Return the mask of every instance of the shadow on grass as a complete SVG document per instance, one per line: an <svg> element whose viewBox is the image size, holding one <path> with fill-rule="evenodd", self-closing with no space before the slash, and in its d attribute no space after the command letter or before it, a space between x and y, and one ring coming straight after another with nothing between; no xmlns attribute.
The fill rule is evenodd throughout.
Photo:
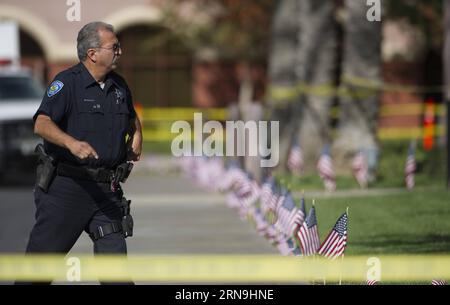
<svg viewBox="0 0 450 305"><path fill-rule="evenodd" d="M432 254L444 253L448 254L450 251L450 234L440 235L432 234L418 236L416 235L381 235L372 237L366 241L353 241L352 246L358 249L358 253L352 253L356 254Z"/></svg>

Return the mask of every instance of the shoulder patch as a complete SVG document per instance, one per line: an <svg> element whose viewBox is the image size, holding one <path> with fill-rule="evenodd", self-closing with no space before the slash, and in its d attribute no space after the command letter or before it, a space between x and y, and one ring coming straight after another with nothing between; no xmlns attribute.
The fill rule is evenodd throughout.
<svg viewBox="0 0 450 305"><path fill-rule="evenodd" d="M54 96L56 94L63 88L64 84L60 81L57 80L52 82L47 91L47 96L50 97Z"/></svg>

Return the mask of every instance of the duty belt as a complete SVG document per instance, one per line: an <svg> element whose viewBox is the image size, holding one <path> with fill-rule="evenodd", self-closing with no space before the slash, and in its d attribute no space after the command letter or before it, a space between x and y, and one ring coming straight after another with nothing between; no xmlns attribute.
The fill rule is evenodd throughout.
<svg viewBox="0 0 450 305"><path fill-rule="evenodd" d="M85 180L87 180L104 183L108 183L112 182L114 178L115 170L108 169L104 168L92 168L80 166L75 166L64 163L59 163L57 166L57 175Z"/></svg>

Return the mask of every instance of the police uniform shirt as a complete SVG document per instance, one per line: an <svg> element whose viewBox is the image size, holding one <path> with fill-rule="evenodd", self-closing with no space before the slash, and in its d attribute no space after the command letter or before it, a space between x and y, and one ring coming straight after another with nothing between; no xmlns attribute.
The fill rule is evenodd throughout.
<svg viewBox="0 0 450 305"><path fill-rule="evenodd" d="M45 150L57 160L77 165L87 165L93 167L101 167L112 168L125 161L126 155L126 137L130 130L130 126L136 115L132 102L131 93L123 78L114 72L108 73L105 78L103 90L84 65L80 63L58 74L47 90L40 106L33 118L34 121L39 114L46 114L63 131L78 140L88 142L97 152L99 159L91 158L82 160L71 154L69 150L58 146L44 140Z"/></svg>

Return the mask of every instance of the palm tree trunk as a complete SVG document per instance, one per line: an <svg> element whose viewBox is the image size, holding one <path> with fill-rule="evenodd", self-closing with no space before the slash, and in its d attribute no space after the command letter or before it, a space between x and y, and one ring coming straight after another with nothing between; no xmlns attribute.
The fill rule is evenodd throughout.
<svg viewBox="0 0 450 305"><path fill-rule="evenodd" d="M357 91L367 88L354 85L355 78L366 80L370 83L378 83L381 78L381 22L371 22L367 20L366 15L369 8L365 1L345 0L346 18L344 22L344 35L343 58L341 82L348 90L347 94L340 99L340 113L338 134L333 147L336 165L348 166L352 156L360 150L365 150L369 161L369 169L372 173L376 167L379 146L377 138L377 122L380 103L378 91L374 90L363 96L358 96Z"/></svg>
<svg viewBox="0 0 450 305"><path fill-rule="evenodd" d="M263 120L263 108L261 103L253 100L254 92L254 86L251 74L251 66L249 62L241 62L239 69L240 70L239 77L240 81L239 98L239 107L241 118L244 122L254 121L258 124L259 121ZM247 172L251 173L254 179L261 182L262 178L262 172L260 168L260 156L254 156L246 155L244 158L244 166ZM245 144L247 148L251 145L252 139L246 136L245 138L246 142Z"/></svg>
<svg viewBox="0 0 450 305"><path fill-rule="evenodd" d="M271 88L275 87L294 88L297 82L296 74L294 69L296 61L296 51L298 44L297 40L298 26L298 0L279 0L274 14L272 26L272 36L271 49L269 57L269 83ZM278 155L280 165L284 165L286 162L288 151L291 141L291 135L290 131L294 116L292 112L293 106L292 100L284 97L273 97L268 101L268 105L270 112L270 120L279 122L280 139L279 146L275 146L276 143L271 143L272 154Z"/></svg>
<svg viewBox="0 0 450 305"><path fill-rule="evenodd" d="M336 24L334 16L335 9L335 5L334 1L326 0L298 0L301 6L299 10L299 19L301 31L299 31L299 46L297 50L297 61L296 68L297 78L299 82L315 88L326 86L334 85L336 62ZM302 147L306 164L313 167L318 156L325 143L329 141L329 114L333 99L332 95L309 94L301 97L299 101L300 104L295 114L298 123L299 131L293 131Z"/></svg>

